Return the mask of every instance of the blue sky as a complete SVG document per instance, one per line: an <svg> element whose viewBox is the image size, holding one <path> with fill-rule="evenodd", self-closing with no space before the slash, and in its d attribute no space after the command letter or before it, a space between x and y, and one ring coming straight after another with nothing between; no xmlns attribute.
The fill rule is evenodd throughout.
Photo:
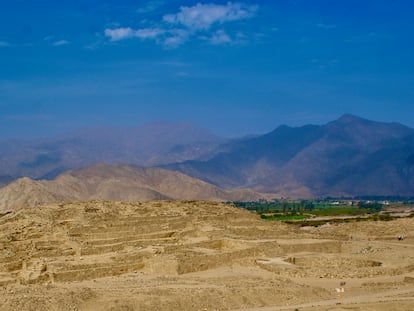
<svg viewBox="0 0 414 311"><path fill-rule="evenodd" d="M134 1L130 0L72 1L0 1L0 138L29 138L57 135L78 127L98 125L136 125L158 120L189 121L222 136L238 136L269 131L281 124L296 126L309 123L320 124L333 120L345 113L352 113L369 119L398 122L414 127L414 2L410 0L347 0L213 1Z"/></svg>

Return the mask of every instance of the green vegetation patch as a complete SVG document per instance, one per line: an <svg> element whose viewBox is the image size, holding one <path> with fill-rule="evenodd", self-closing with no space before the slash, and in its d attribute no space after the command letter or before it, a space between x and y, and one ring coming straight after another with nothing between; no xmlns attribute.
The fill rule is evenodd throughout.
<svg viewBox="0 0 414 311"><path fill-rule="evenodd" d="M243 208L248 210L257 212L263 220L273 220L282 221L289 224L304 226L319 226L328 223L341 223L365 221L387 221L395 219L395 218L386 213L382 213L383 208L389 205L389 202L385 205L381 202L376 201L346 200L334 199L331 198L322 200L282 200L251 202L231 202L237 207ZM319 216L329 217L329 219L312 219ZM339 216L354 216L349 218L346 217L342 218ZM410 217L414 217L413 213Z"/></svg>
<svg viewBox="0 0 414 311"><path fill-rule="evenodd" d="M303 214L318 216L354 216L370 214L375 214L381 211L383 207L382 203L367 201L340 201L332 199L327 200L283 200L251 202L233 202L234 206L257 212L262 215L272 213L286 215L298 215L296 214L305 215Z"/></svg>
<svg viewBox="0 0 414 311"><path fill-rule="evenodd" d="M311 217L312 216L306 215L290 215L276 214L270 215L262 214L260 217L265 220L270 220L289 221L295 221L307 219Z"/></svg>
<svg viewBox="0 0 414 311"><path fill-rule="evenodd" d="M286 223L296 225L298 225L302 227L310 226L317 227L328 223L332 224L347 223L353 222L376 221L390 221L395 219L395 217L391 216L388 214L374 214L376 215L371 215L367 217L342 218L320 219L317 220L307 219L300 221L292 221L288 220L284 222Z"/></svg>
<svg viewBox="0 0 414 311"><path fill-rule="evenodd" d="M368 210L353 206L329 206L331 207L326 207L317 209L310 212L312 215L319 216L351 216L362 215L366 214L371 211Z"/></svg>

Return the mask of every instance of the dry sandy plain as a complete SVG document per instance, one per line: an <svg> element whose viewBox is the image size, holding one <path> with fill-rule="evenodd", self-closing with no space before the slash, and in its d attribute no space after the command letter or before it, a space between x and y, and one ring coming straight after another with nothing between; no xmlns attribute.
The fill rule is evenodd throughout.
<svg viewBox="0 0 414 311"><path fill-rule="evenodd" d="M95 202L57 204L22 210L0 217L0 310L237 310L265 311L276 310L330 310L414 310L414 219L402 219L386 222L364 222L322 226L317 228L301 228L276 222L261 220L256 214L221 204L197 202L164 202L131 203ZM343 287L344 291L341 298L335 289ZM402 242L396 239L402 233L406 238Z"/></svg>

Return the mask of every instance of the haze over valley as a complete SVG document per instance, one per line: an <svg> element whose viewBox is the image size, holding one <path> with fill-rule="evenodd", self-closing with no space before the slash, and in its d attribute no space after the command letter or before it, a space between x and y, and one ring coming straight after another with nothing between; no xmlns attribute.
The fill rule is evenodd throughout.
<svg viewBox="0 0 414 311"><path fill-rule="evenodd" d="M165 199L246 200L275 197L307 198L372 196L414 196L414 130L401 124L370 121L351 115L345 115L324 125L309 125L298 127L281 126L267 134L234 139L224 139L189 124L175 123L154 123L134 128L95 128L76 131L63 136L37 141L5 141L0 144L1 156L1 179L4 185L19 178L28 177L34 180L30 184L44 195L39 186L48 184L48 198L133 200ZM103 180L109 190L93 194L88 190L77 190L83 193L72 194L67 188L79 187L91 176ZM172 186L177 188L174 194L153 187L167 177ZM77 181L72 181L72 186L62 183L51 188L53 178L57 184L68 179L64 176L76 176ZM127 175L128 179L121 181L120 176L125 177L127 168L132 172L142 172L137 175ZM80 173L85 166L86 175L66 171L78 168ZM33 202L50 202L41 199L32 197ZM241 191L239 196L230 195L231 191ZM242 194L245 189L250 189L250 195ZM189 183L180 184L184 177ZM104 162L108 165L95 165ZM17 187L13 183L9 188Z"/></svg>

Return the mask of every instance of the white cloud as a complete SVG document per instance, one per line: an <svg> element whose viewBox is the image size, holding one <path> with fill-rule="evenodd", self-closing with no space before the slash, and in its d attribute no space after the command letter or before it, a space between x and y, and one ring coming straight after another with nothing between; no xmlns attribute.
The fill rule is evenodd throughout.
<svg viewBox="0 0 414 311"><path fill-rule="evenodd" d="M214 45L224 44L231 43L232 41L232 40L228 34L226 34L223 30L219 30L215 33L214 33L210 40L210 43Z"/></svg>
<svg viewBox="0 0 414 311"><path fill-rule="evenodd" d="M134 29L128 27L128 28L105 29L105 36L110 37L111 41L117 41L130 38L136 37L142 39L155 39L166 32L166 31L160 28L145 28L136 30L132 30Z"/></svg>
<svg viewBox="0 0 414 311"><path fill-rule="evenodd" d="M211 29L215 25L221 25L225 23L246 19L253 17L258 7L256 6L239 3L228 2L226 5L212 4L203 4L199 3L190 7L182 6L178 13L164 15L162 22L158 23L158 27L150 28L133 29L129 27L125 28L120 27L111 29L107 28L104 32L106 37L109 37L111 41L117 41L130 38L151 39L167 48L171 49L176 48L188 41L191 37L195 37L203 39L215 45L232 43L233 41L229 35L223 30L218 30L213 33ZM152 1L148 3L148 8L155 7L164 3L163 1Z"/></svg>
<svg viewBox="0 0 414 311"><path fill-rule="evenodd" d="M133 36L143 39L154 39L165 33L165 30L158 28L145 28L143 29L139 29L134 32Z"/></svg>
<svg viewBox="0 0 414 311"><path fill-rule="evenodd" d="M56 46L61 46L70 44L70 42L66 40L60 40L55 42L51 45Z"/></svg>
<svg viewBox="0 0 414 311"><path fill-rule="evenodd" d="M167 48L171 49L176 48L183 44L187 41L190 36L190 34L188 31L179 29L174 29L169 32L169 36L166 37L163 43L163 45Z"/></svg>
<svg viewBox="0 0 414 311"><path fill-rule="evenodd" d="M185 43L186 40L181 37L177 36L172 36L167 38L166 38L163 43L166 48L173 49L178 47L184 43Z"/></svg>
<svg viewBox="0 0 414 311"><path fill-rule="evenodd" d="M8 47L12 45L8 42L4 41L0 41L0 47Z"/></svg>
<svg viewBox="0 0 414 311"><path fill-rule="evenodd" d="M164 5L165 1L159 0L155 0L147 2L144 6L143 6L138 9L137 8L137 13L144 14L149 13L155 11L159 8Z"/></svg>
<svg viewBox="0 0 414 311"><path fill-rule="evenodd" d="M134 35L134 30L128 27L129 28L123 28L109 29L105 29L105 35L108 37L110 37L111 41L117 41L133 37Z"/></svg>
<svg viewBox="0 0 414 311"><path fill-rule="evenodd" d="M228 2L226 5L208 4L203 4L199 3L191 7L181 7L179 12L176 14L169 14L164 16L163 20L168 23L181 25L193 30L206 30L216 23L222 24L228 22L246 19L252 17L257 9L257 6L245 5L246 4Z"/></svg>

